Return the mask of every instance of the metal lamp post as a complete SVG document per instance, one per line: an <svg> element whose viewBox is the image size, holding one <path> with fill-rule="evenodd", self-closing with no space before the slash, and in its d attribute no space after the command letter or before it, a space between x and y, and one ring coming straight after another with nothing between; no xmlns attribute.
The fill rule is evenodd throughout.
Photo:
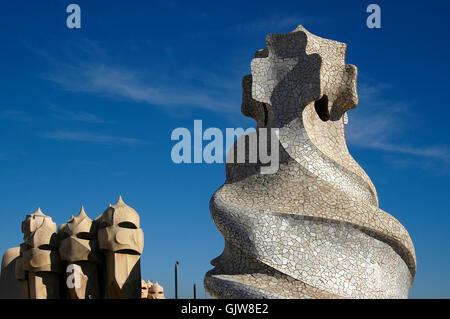
<svg viewBox="0 0 450 319"><path fill-rule="evenodd" d="M175 299L178 299L178 269L179 263L180 262L176 261L175 266Z"/></svg>

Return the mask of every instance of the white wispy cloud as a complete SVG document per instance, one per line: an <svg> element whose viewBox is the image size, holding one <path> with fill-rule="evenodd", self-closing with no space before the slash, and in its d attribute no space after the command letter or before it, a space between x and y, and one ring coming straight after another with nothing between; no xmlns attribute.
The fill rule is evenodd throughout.
<svg viewBox="0 0 450 319"><path fill-rule="evenodd" d="M381 150L386 152L419 156L450 162L450 148L447 144L427 145L414 145L413 141L404 142L411 128L408 123L409 117L409 106L407 102L399 102L385 98L385 91L390 89L388 85L381 83L369 85L364 83L359 85L358 89L359 93L359 105L355 110L349 111L349 123L347 127L347 140L350 145Z"/></svg>
<svg viewBox="0 0 450 319"><path fill-rule="evenodd" d="M79 111L75 111L64 109L51 103L49 108L53 116L61 120L69 120L87 123L94 123L92 124L105 123L109 124L113 121L108 121L101 118L94 114L89 112ZM33 116L29 113L22 110L11 109L7 109L0 112L0 118L8 119L8 120L24 122L30 122L34 120L32 118L42 120L42 116L39 115Z"/></svg>
<svg viewBox="0 0 450 319"><path fill-rule="evenodd" d="M147 142L140 139L133 138L127 137L120 137L100 134L93 132L68 131L62 130L56 130L56 131L44 133L42 137L49 139L64 141L88 142L90 143L110 145L124 145L131 146L138 145L147 144Z"/></svg>
<svg viewBox="0 0 450 319"><path fill-rule="evenodd" d="M217 111L226 112L230 111L233 103L216 92L207 88L185 87L182 86L158 85L152 82L137 70L121 66L115 66L96 61L92 62L79 62L75 64L67 64L61 63L49 73L47 77L52 81L71 91L90 93L112 98L121 98L157 106L176 108L185 108L190 107L207 109ZM175 78L173 83L177 83Z"/></svg>
<svg viewBox="0 0 450 319"><path fill-rule="evenodd" d="M52 112L54 117L63 120L71 120L86 123L96 124L103 123L110 124L114 121L106 120L101 118L95 114L89 112L81 111L73 111L68 109L62 108L54 104L50 104L49 108Z"/></svg>
<svg viewBox="0 0 450 319"><path fill-rule="evenodd" d="M435 145L427 147L410 146L406 145L396 144L392 142L388 142L384 141L383 142L373 141L364 146L385 151L395 153L399 153L420 156L428 157L437 159L445 161L450 163L450 148L446 145Z"/></svg>
<svg viewBox="0 0 450 319"><path fill-rule="evenodd" d="M36 54L46 62L48 70L42 73L42 77L60 86L67 91L87 93L109 98L126 100L164 108L171 111L188 110L192 108L198 108L227 113L233 113L236 109L239 110L240 102L230 96L229 85L225 93L223 83L226 83L227 79L217 79L212 83L199 80L203 76L213 74L202 68L191 69L186 63L179 63L173 60L169 63L172 69L164 68L156 61L147 65L148 68L138 67L127 61L114 59L114 55L107 51L95 41L85 39L79 42L62 44L59 52L48 52L37 47L28 47L29 50ZM71 114L75 117L78 116L80 120L88 118L87 114ZM228 70L233 68L225 68L222 63L222 67ZM222 85L215 85L222 82Z"/></svg>
<svg viewBox="0 0 450 319"><path fill-rule="evenodd" d="M32 117L29 114L22 110L11 109L7 109L0 112L0 117L6 119L16 121L24 122L28 122L32 121Z"/></svg>

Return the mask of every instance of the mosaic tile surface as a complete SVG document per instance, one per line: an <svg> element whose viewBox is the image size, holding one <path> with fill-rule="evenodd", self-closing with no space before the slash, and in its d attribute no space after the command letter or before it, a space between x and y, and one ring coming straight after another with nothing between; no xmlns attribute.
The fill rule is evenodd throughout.
<svg viewBox="0 0 450 319"><path fill-rule="evenodd" d="M257 51L251 63L251 75L245 76L242 83L243 89L242 113L257 120L257 128L278 129L277 137L280 156L280 168L275 174L261 174L262 163L226 164L226 183L216 191L210 202L211 215L218 229L225 238L225 248L222 254L211 262L215 268L206 274L204 283L207 291L216 298L407 298L416 273L416 258L413 244L407 231L394 217L379 208L376 190L369 177L351 156L346 145L345 126L349 120L346 112L357 106L357 68L345 62L346 44L314 36L301 25L289 34L269 34L266 38L266 49ZM258 129L255 137L262 138Z"/></svg>

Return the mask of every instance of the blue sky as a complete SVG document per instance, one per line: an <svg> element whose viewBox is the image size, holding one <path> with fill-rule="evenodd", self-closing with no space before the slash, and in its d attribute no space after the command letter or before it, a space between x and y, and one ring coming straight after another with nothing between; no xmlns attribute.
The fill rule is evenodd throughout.
<svg viewBox="0 0 450 319"><path fill-rule="evenodd" d="M253 127L254 122L240 114L241 77L249 73L251 59L255 51L264 47L266 33L287 33L301 23L313 34L348 43L347 63L355 64L359 70L359 106L349 112L348 140L351 153L373 180L380 198L380 207L400 220L410 233L416 248L418 271L410 296L414 298L443 297L450 298L450 211L448 203L450 184L449 108L446 93L449 87L450 3L446 1L228 1L73 1L81 6L82 28L78 30L66 28L66 7L71 1L1 1L0 6L0 197L1 203L0 252L21 243L20 221L39 206L58 224L63 223L83 205L93 219L120 195L140 213L145 236L145 248L142 260L144 278L159 281L165 288L167 297L173 297L173 269L175 260L180 260L180 297L192 297L192 283L197 283L199 297L205 296L202 283L204 273L212 267L208 263L223 250L223 239L210 218L208 204L211 195L225 180L224 164L175 165L171 160L171 131L178 127L193 128L193 119L202 119L204 127ZM367 5L374 2L381 6L381 29L367 29L365 22Z"/></svg>

